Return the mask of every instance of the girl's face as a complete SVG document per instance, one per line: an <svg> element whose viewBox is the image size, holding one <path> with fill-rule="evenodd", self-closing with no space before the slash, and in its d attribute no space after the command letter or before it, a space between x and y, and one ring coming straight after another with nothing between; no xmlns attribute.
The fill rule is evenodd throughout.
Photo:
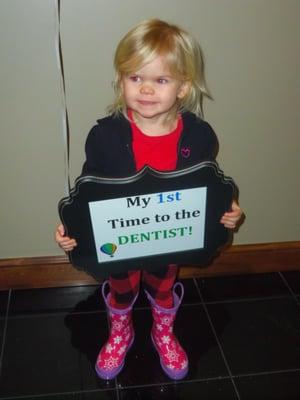
<svg viewBox="0 0 300 400"><path fill-rule="evenodd" d="M184 97L188 90L188 84L180 81L173 77L170 72L168 67L165 63L163 57L159 56L133 73L122 77L121 82L121 89L126 106L131 109L138 120L155 120L163 123L169 115L177 110L177 100Z"/></svg>

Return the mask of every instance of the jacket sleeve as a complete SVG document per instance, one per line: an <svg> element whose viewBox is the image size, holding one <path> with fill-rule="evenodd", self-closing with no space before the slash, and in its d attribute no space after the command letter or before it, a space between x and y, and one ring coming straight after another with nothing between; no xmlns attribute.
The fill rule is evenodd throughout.
<svg viewBox="0 0 300 400"><path fill-rule="evenodd" d="M205 131L204 138L204 146L203 158L207 161L215 161L216 158L219 150L219 144L217 136L210 124L205 121L201 121L204 125L204 133Z"/></svg>
<svg viewBox="0 0 300 400"><path fill-rule="evenodd" d="M102 152L103 146L101 146L101 133L99 125L95 125L90 131L87 137L85 145L85 149L86 159L83 165L82 170L82 175L101 175L103 170L103 158L101 154Z"/></svg>

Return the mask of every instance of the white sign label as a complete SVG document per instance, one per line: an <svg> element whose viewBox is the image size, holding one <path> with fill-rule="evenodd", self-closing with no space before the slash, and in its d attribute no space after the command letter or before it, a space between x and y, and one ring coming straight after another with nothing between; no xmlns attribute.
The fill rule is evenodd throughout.
<svg viewBox="0 0 300 400"><path fill-rule="evenodd" d="M206 203L207 187L201 187L170 192L153 193L115 199L90 202L89 207L98 262L107 262L147 256L204 248L204 242Z"/></svg>

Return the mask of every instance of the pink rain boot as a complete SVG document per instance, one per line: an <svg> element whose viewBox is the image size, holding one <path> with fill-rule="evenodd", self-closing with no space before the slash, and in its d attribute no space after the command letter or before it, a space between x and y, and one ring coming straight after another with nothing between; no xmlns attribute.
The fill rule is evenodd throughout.
<svg viewBox="0 0 300 400"><path fill-rule="evenodd" d="M160 364L165 373L172 379L176 380L184 378L188 372L188 359L186 354L173 333L173 326L177 311L181 303L183 297L184 291L183 285L180 283L176 283L173 288L173 294L174 304L173 308L164 308L158 305L146 290L146 294L151 304L153 319L153 324L151 334L151 338L160 358ZM180 298L175 292L175 289L178 285L181 289L181 294Z"/></svg>
<svg viewBox="0 0 300 400"><path fill-rule="evenodd" d="M135 298L129 307L125 309L117 309L110 306L110 293L105 297L105 287L108 283L108 280L102 284L102 295L106 304L110 322L110 334L108 340L102 348L97 358L95 369L97 374L100 378L108 380L116 377L123 368L126 355L133 343L134 339L134 333L131 314L132 314L132 308L137 296Z"/></svg>

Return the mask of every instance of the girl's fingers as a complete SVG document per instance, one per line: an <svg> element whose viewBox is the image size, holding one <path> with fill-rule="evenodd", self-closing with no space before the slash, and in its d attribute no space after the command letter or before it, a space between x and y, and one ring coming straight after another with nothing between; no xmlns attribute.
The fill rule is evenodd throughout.
<svg viewBox="0 0 300 400"><path fill-rule="evenodd" d="M223 222L221 221L222 224L227 228L234 229L236 227L236 223L231 221L223 221Z"/></svg>
<svg viewBox="0 0 300 400"><path fill-rule="evenodd" d="M233 201L231 209L231 211L224 213L223 217L222 217L220 222L226 226L227 227L231 228L235 228L239 220L241 219L242 215L243 214L241 209L238 204L234 201Z"/></svg>
<svg viewBox="0 0 300 400"><path fill-rule="evenodd" d="M72 251L74 248L74 246L67 246L69 247L64 247L63 250L67 252Z"/></svg>
<svg viewBox="0 0 300 400"><path fill-rule="evenodd" d="M57 230L61 236L64 236L65 234L65 230L63 225L61 223L59 226L58 224Z"/></svg>
<svg viewBox="0 0 300 400"><path fill-rule="evenodd" d="M57 243L63 250L67 252L73 250L77 245L77 243L75 239L71 239L71 238L67 236L63 236L65 235L65 230L63 225L61 223L60 226L59 224L55 233L55 239Z"/></svg>
<svg viewBox="0 0 300 400"><path fill-rule="evenodd" d="M70 251L74 249L77 245L76 241L74 240L70 240L72 241L63 242L59 243L59 246L65 251Z"/></svg>

